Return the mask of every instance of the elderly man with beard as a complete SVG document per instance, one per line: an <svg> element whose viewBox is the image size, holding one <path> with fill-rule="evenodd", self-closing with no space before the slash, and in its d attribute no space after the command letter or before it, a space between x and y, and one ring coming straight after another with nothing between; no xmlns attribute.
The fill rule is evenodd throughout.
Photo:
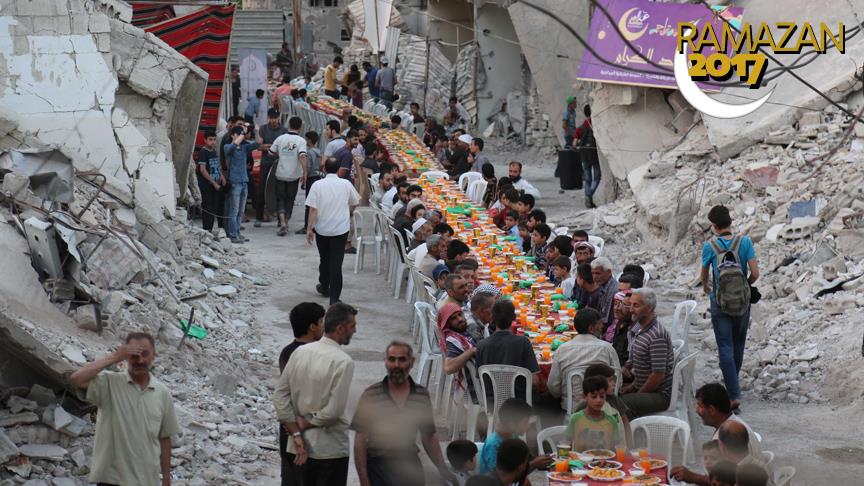
<svg viewBox="0 0 864 486"><path fill-rule="evenodd" d="M598 284L600 293L599 304L596 308L600 313L605 323L611 322L612 318L612 308L614 299L614 295L618 292L618 281L612 276L612 263L607 257L600 257L591 261L591 271L594 283Z"/></svg>
<svg viewBox="0 0 864 486"><path fill-rule="evenodd" d="M449 471L441 451L435 429L434 416L429 391L424 387L415 383L409 374L414 362L413 349L408 343L393 340L387 347L385 353L385 366L388 374L382 381L368 387L361 396L351 426L355 430L354 451L355 464L361 486L421 486L425 484L424 471L418 455L417 438L418 434L425 450L445 481L456 480Z"/></svg>
<svg viewBox="0 0 864 486"><path fill-rule="evenodd" d="M70 384L87 391L86 400L98 408L94 445L89 480L102 486L123 485L171 485L171 437L180 433L171 395L166 386L151 376L150 370L156 355L153 337L146 333L134 332L128 335L124 344L108 356L86 365L70 376ZM123 362L127 365L125 371L103 371L108 367Z"/></svg>

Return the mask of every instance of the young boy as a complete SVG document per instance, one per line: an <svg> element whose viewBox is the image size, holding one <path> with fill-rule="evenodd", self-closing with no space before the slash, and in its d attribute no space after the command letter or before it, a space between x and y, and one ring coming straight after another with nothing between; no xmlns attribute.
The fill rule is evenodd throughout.
<svg viewBox="0 0 864 486"><path fill-rule="evenodd" d="M582 386L587 408L572 415L567 428L566 435L572 438L573 450L581 451L591 449L615 449L616 446L625 444L623 426L620 418L609 414L603 409L606 404L606 393L608 386L608 381L600 377L592 377L584 380Z"/></svg>
<svg viewBox="0 0 864 486"><path fill-rule="evenodd" d="M205 134L205 143L198 153L197 164L198 169L197 174L198 183L202 196L202 222L204 230L211 231L214 225L214 221L219 217L219 226L224 228L224 194L223 190L226 183L226 178L222 172L218 154L216 150L216 133L208 130Z"/></svg>
<svg viewBox="0 0 864 486"><path fill-rule="evenodd" d="M526 255L534 257L534 262L538 269L542 271L546 271L546 255L548 247L548 240L551 235L551 228L544 223L539 223L532 232L532 246L531 251Z"/></svg>
<svg viewBox="0 0 864 486"><path fill-rule="evenodd" d="M503 229L508 235L517 237L517 244L521 246L522 244L522 239L519 233L518 222L518 212L511 210L506 210L505 213Z"/></svg>
<svg viewBox="0 0 864 486"><path fill-rule="evenodd" d="M573 251L570 242L570 237L563 235L559 235L554 237L547 247L545 259L547 263L547 268L546 275L549 280L554 282L556 285L562 281L560 280L555 280L554 273L550 263L560 256L564 256L568 258L568 260Z"/></svg>
<svg viewBox="0 0 864 486"><path fill-rule="evenodd" d="M265 93L263 89L257 89L254 96L250 96L247 100L247 104L244 113L244 120L248 123L253 124L256 116L257 116L260 109L260 105Z"/></svg>
<svg viewBox="0 0 864 486"><path fill-rule="evenodd" d="M539 209L532 209L528 214L527 221L527 225L530 231L533 231L534 227L538 224L542 223L546 223L546 216L545 212Z"/></svg>
<svg viewBox="0 0 864 486"><path fill-rule="evenodd" d="M446 447L446 455L451 467L452 471L458 482L458 486L464 486L468 478L473 475L474 470L476 467L476 455L478 451L476 444L471 441L462 439L453 441Z"/></svg>
<svg viewBox="0 0 864 486"><path fill-rule="evenodd" d="M498 200L489 210L489 214L493 219L493 221L498 227L503 229L505 225L505 218L509 211L515 209L513 206L516 201L518 201L519 193L511 186L508 188L499 190ZM518 211L516 220L518 220Z"/></svg>
<svg viewBox="0 0 864 486"><path fill-rule="evenodd" d="M439 264L432 270L432 275L436 285L435 293L432 296L436 301L441 299L446 293L445 285L447 277L450 275L450 270L446 264Z"/></svg>
<svg viewBox="0 0 864 486"><path fill-rule="evenodd" d="M469 294L474 291L475 285L475 267L472 265L464 262L470 260L463 260L463 262L458 265L455 270L459 274L468 282L468 290Z"/></svg>
<svg viewBox="0 0 864 486"><path fill-rule="evenodd" d="M604 411L611 416L618 418L623 426L626 442L629 448L634 447L632 432L628 416L630 412L628 407L615 395L616 377L616 373L613 368L603 363L598 362L590 365L587 367L583 376L583 380L595 377L603 378L607 382L606 397L606 403L604 406ZM581 401L576 407L576 411L583 410L587 405L587 401Z"/></svg>
<svg viewBox="0 0 864 486"><path fill-rule="evenodd" d="M526 222L518 222L517 229L518 227L518 235L521 245L523 253L528 254L531 250L531 242L532 244L531 232L528 230Z"/></svg>
<svg viewBox="0 0 864 486"><path fill-rule="evenodd" d="M576 279L570 276L571 262L569 258L560 254L556 259L550 261L549 265L552 272L552 276L551 281L562 289L563 295L568 296L572 294L572 290Z"/></svg>
<svg viewBox="0 0 864 486"><path fill-rule="evenodd" d="M525 434L528 430L532 411L531 405L527 404L524 400L517 398L512 398L505 401L499 410L498 419L495 424L495 431L489 434L485 440L480 459L479 474L487 474L495 470L498 449L504 439L517 438ZM553 461L552 456L542 455L532 460L529 465L530 470L549 466Z"/></svg>
<svg viewBox="0 0 864 486"><path fill-rule="evenodd" d="M520 221L526 221L527 223L529 213L534 209L535 199L532 195L528 194L522 194L519 198L515 205L515 209L519 212L520 217Z"/></svg>
<svg viewBox="0 0 864 486"><path fill-rule="evenodd" d="M717 464L724 460L720 449L718 440L714 439L704 443L702 447L703 453L703 464L706 472L712 471Z"/></svg>
<svg viewBox="0 0 864 486"><path fill-rule="evenodd" d="M723 460L719 462L712 468L708 470L709 476L711 486L736 486L736 465L729 461Z"/></svg>

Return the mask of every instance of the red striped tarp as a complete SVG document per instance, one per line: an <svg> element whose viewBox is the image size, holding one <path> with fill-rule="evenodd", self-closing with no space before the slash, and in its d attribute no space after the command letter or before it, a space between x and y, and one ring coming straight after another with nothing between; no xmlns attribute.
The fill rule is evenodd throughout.
<svg viewBox="0 0 864 486"><path fill-rule="evenodd" d="M149 3L132 3L133 10L132 25L142 28L176 17L175 12L172 5Z"/></svg>
<svg viewBox="0 0 864 486"><path fill-rule="evenodd" d="M234 5L206 7L182 17L178 17L146 28L150 32L185 56L197 66L207 72L209 76L196 139L196 146L204 145L203 133L208 130L216 131L218 116L224 81L226 76L234 9Z"/></svg>

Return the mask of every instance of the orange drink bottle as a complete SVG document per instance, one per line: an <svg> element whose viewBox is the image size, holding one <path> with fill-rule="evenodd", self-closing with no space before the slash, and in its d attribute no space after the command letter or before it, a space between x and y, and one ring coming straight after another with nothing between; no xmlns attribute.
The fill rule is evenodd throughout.
<svg viewBox="0 0 864 486"><path fill-rule="evenodd" d="M542 356L544 360L549 360L551 356L551 351L550 347L546 346L545 345L542 349Z"/></svg>
<svg viewBox="0 0 864 486"><path fill-rule="evenodd" d="M623 447L617 447L616 450L616 460L619 462L624 463L624 462L626 458L626 449Z"/></svg>

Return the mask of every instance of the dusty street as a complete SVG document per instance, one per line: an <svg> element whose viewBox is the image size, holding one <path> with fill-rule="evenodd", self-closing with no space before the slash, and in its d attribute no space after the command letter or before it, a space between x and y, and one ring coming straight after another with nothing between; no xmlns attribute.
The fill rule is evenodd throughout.
<svg viewBox="0 0 864 486"><path fill-rule="evenodd" d="M858 428L861 410L834 407L829 404L799 405L762 401L745 390L742 418L764 437L763 449L776 452L775 468L790 465L797 469L795 484L805 485L828 484L857 484L864 473L864 440L849 427ZM328 301L314 291L317 275L317 251L300 235L276 236L275 222L256 229L249 223L245 234L253 241L246 244L249 273L267 278L273 284L260 293L257 318L261 340L259 348L273 359L273 380L277 373L276 359L281 348L293 339L288 319L289 310L300 301L314 301L326 306ZM349 414L353 413L358 397L364 388L383 377L383 347L392 339L410 340L411 306L402 298L396 301L383 273L375 276L373 255L367 255L365 268L358 275L353 273L354 255L346 255L343 271L345 282L342 300L359 308L358 331L346 350L355 360L355 375L349 402ZM527 165L523 174L543 192L542 207L548 211L550 221L569 216L583 208L581 192L569 191L562 195L558 193L557 180L551 177L552 164L546 163L540 167ZM697 368L696 386L718 379L716 353L702 350ZM699 337L714 340L710 331L691 333L690 349L701 349ZM661 322L669 322L674 302L666 300L660 303ZM302 196L298 198L291 230L298 229ZM506 174L505 159L496 157L496 174ZM272 454L272 479L278 477L278 456ZM710 431L706 427L699 434L700 444L710 438ZM357 484L353 461L349 473L349 484ZM617 254L614 240L608 247L611 255ZM651 285L661 290L664 285L662 278ZM748 353L756 350L749 344ZM534 474L537 480L542 481L542 476Z"/></svg>

